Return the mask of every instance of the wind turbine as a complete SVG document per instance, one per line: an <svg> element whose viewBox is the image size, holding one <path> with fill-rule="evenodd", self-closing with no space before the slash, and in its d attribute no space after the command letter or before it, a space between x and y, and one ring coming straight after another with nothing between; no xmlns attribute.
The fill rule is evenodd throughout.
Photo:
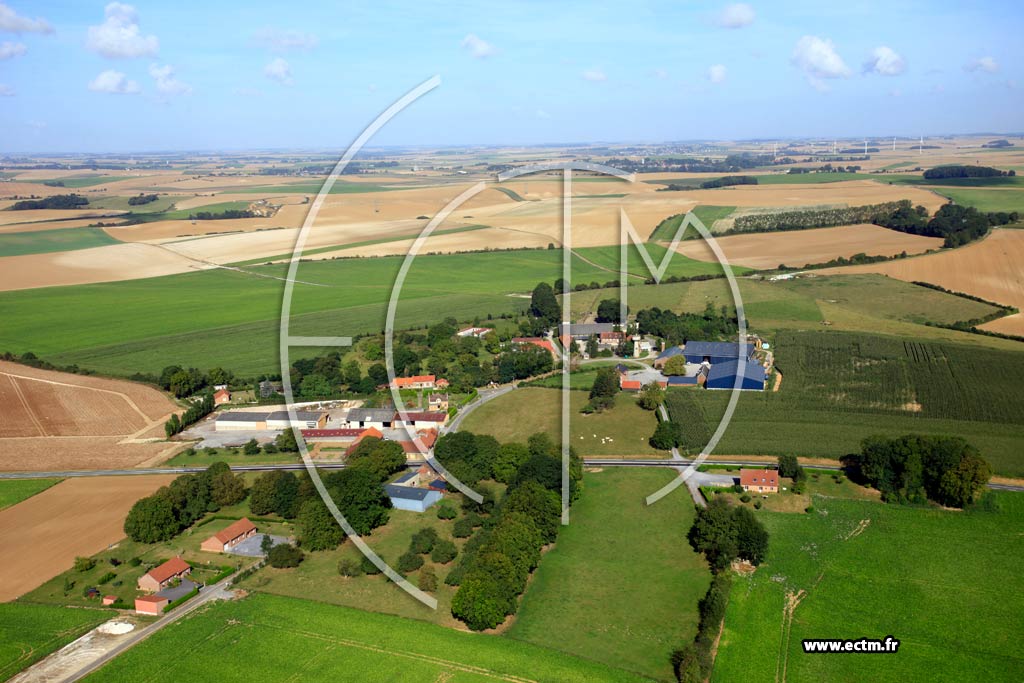
<svg viewBox="0 0 1024 683"><path fill-rule="evenodd" d="M896 136L894 136L893 139L892 147L892 151L896 152Z"/></svg>
<svg viewBox="0 0 1024 683"><path fill-rule="evenodd" d="M866 157L867 153L867 142L865 138L864 143L864 154Z"/></svg>
<svg viewBox="0 0 1024 683"><path fill-rule="evenodd" d="M923 134L920 138L919 149L919 155L923 155Z"/></svg>

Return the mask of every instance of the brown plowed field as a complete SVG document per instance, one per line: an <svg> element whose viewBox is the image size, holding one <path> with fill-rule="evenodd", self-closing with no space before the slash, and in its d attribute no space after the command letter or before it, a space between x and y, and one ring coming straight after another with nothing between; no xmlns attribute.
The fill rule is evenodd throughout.
<svg viewBox="0 0 1024 683"><path fill-rule="evenodd" d="M0 601L12 600L71 567L76 556L91 556L123 538L123 523L127 512L138 499L169 483L175 477L168 475L143 475L68 479L18 504L0 511L0 555L5 559L0 565Z"/></svg>
<svg viewBox="0 0 1024 683"><path fill-rule="evenodd" d="M825 262L838 257L849 257L861 252L870 255L894 255L905 251L909 254L915 254L943 246L941 239L912 235L868 224L841 227L720 237L716 240L731 264L757 268L776 268L780 263L799 268L807 264ZM692 240L681 243L676 250L691 258L704 261L717 261L715 255L704 240Z"/></svg>
<svg viewBox="0 0 1024 683"><path fill-rule="evenodd" d="M973 295L991 301L1024 309L1024 230L1008 229L996 229L990 236L980 241L954 250L903 260L860 266L850 266L827 270L822 272L853 273L879 273L907 281L923 281L939 285L948 289ZM1018 314L994 322L984 327L1008 334L1024 335L1024 317Z"/></svg>

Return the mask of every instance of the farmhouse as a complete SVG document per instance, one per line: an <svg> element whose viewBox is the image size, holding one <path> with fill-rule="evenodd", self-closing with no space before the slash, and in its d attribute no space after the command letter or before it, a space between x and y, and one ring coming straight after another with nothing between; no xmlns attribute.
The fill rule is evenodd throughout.
<svg viewBox="0 0 1024 683"><path fill-rule="evenodd" d="M379 430L392 427L395 416L395 412L393 408L355 408L348 411L346 419L346 427L353 429L364 429L372 427Z"/></svg>
<svg viewBox="0 0 1024 683"><path fill-rule="evenodd" d="M399 413L395 414L393 419L395 427L399 428L403 427L417 429L438 429L446 423L448 418L448 413L443 411L433 412L407 412L404 419Z"/></svg>
<svg viewBox="0 0 1024 683"><path fill-rule="evenodd" d="M387 484L384 489L394 508L417 512L424 512L443 498L441 491L396 484Z"/></svg>
<svg viewBox="0 0 1024 683"><path fill-rule="evenodd" d="M536 346L545 350L552 354L552 356L557 357L557 353L551 341L540 337L516 337L511 340L512 344L517 346L528 345Z"/></svg>
<svg viewBox="0 0 1024 683"><path fill-rule="evenodd" d="M242 541L256 534L257 528L249 519L243 518L233 523L221 531L202 542L200 546L201 550L211 552L225 552Z"/></svg>
<svg viewBox="0 0 1024 683"><path fill-rule="evenodd" d="M154 595L146 595L135 598L135 609L136 613L154 616L159 616L165 607L169 604L170 600L166 597Z"/></svg>
<svg viewBox="0 0 1024 683"><path fill-rule="evenodd" d="M427 430L420 430L415 437L419 440L422 450L417 444L415 440L408 438L401 438L408 434L406 433L394 439L389 439L396 441L403 448L408 460L412 461L421 459L424 455L429 456L437 438L437 431L433 429Z"/></svg>
<svg viewBox="0 0 1024 683"><path fill-rule="evenodd" d="M462 337L471 337L482 338L493 330L489 328L477 327L469 327L456 332L457 336Z"/></svg>
<svg viewBox="0 0 1024 683"><path fill-rule="evenodd" d="M223 405L231 402L231 396L230 391L226 389L220 389L215 392L213 397L215 405Z"/></svg>
<svg viewBox="0 0 1024 683"><path fill-rule="evenodd" d="M447 386L447 381L443 379L439 380L433 375L419 375L410 377L396 377L390 385L392 389L434 389L440 387Z"/></svg>
<svg viewBox="0 0 1024 683"><path fill-rule="evenodd" d="M442 410L447 411L450 405L448 394L431 394L428 399L428 407L430 411L435 411Z"/></svg>
<svg viewBox="0 0 1024 683"><path fill-rule="evenodd" d="M164 588L173 580L182 578L191 572L191 566L180 557L174 557L149 571L138 579L138 589L144 591L155 592Z"/></svg>
<svg viewBox="0 0 1024 683"><path fill-rule="evenodd" d="M778 492L778 472L775 470L763 469L740 469L740 484L744 491L760 493L774 493Z"/></svg>

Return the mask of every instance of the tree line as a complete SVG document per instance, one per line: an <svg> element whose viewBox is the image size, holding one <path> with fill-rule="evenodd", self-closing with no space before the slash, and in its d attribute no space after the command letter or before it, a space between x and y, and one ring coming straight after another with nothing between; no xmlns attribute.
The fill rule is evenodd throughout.
<svg viewBox="0 0 1024 683"><path fill-rule="evenodd" d="M129 198L127 204L133 206L144 205L155 201L159 198L157 194L140 194Z"/></svg>
<svg viewBox="0 0 1024 683"><path fill-rule="evenodd" d="M716 310L709 301L702 314L686 313L676 313L667 309L663 310L657 307L638 311L636 320L640 334L650 334L665 339L669 345L678 345L693 339L711 339L732 337L738 333L738 319L724 306Z"/></svg>
<svg viewBox="0 0 1024 683"><path fill-rule="evenodd" d="M843 461L852 479L856 478L881 491L884 501L920 504L930 501L950 507L962 508L977 502L985 491L986 485L992 473L990 464L981 456L977 449L960 437L923 435L909 435L897 438L873 436L862 441L860 454L848 455Z"/></svg>
<svg viewBox="0 0 1024 683"><path fill-rule="evenodd" d="M87 198L77 194L62 194L38 199L18 201L7 209L12 211L46 209L57 209L61 210L76 209L87 206L89 202Z"/></svg>
<svg viewBox="0 0 1024 683"><path fill-rule="evenodd" d="M944 165L924 170L923 178L930 180L938 179L969 178L1010 177L1017 175L1015 170L1004 171L992 167L955 164L951 165Z"/></svg>
<svg viewBox="0 0 1024 683"><path fill-rule="evenodd" d="M180 417L176 414L172 414L165 424L165 432L168 438L172 437L202 419L213 411L215 406L212 392L208 391L201 395L199 399L193 401L189 407Z"/></svg>
<svg viewBox="0 0 1024 683"><path fill-rule="evenodd" d="M758 180L756 176L742 175L730 175L719 178L703 182L700 185L701 189L711 189L729 186L744 185L758 185Z"/></svg>
<svg viewBox="0 0 1024 683"><path fill-rule="evenodd" d="M876 216L870 221L880 226L906 233L931 237L939 237L944 239L943 246L949 248L960 246L980 238L987 234L990 228L1015 222L1020 218L1018 212L995 212L983 213L975 208L949 203L943 205L933 217L929 218L927 211L922 205L911 210L909 201L904 200L896 210Z"/></svg>

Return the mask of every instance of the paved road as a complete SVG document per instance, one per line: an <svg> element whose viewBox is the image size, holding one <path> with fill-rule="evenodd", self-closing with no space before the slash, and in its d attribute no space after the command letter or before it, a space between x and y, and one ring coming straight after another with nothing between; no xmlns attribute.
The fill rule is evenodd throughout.
<svg viewBox="0 0 1024 683"><path fill-rule="evenodd" d="M206 587L196 597L150 625L140 629L118 645L65 679L66 682L78 681L100 668L113 659L158 631L180 619L214 599L232 599L232 594L226 590L233 577L229 577L214 585Z"/></svg>
<svg viewBox="0 0 1024 683"><path fill-rule="evenodd" d="M442 433L454 432L458 430L463 420L471 413L483 404L503 395L508 393L517 388L515 384L508 384L492 389L478 389L478 397L468 404L461 408L454 419L442 429Z"/></svg>

